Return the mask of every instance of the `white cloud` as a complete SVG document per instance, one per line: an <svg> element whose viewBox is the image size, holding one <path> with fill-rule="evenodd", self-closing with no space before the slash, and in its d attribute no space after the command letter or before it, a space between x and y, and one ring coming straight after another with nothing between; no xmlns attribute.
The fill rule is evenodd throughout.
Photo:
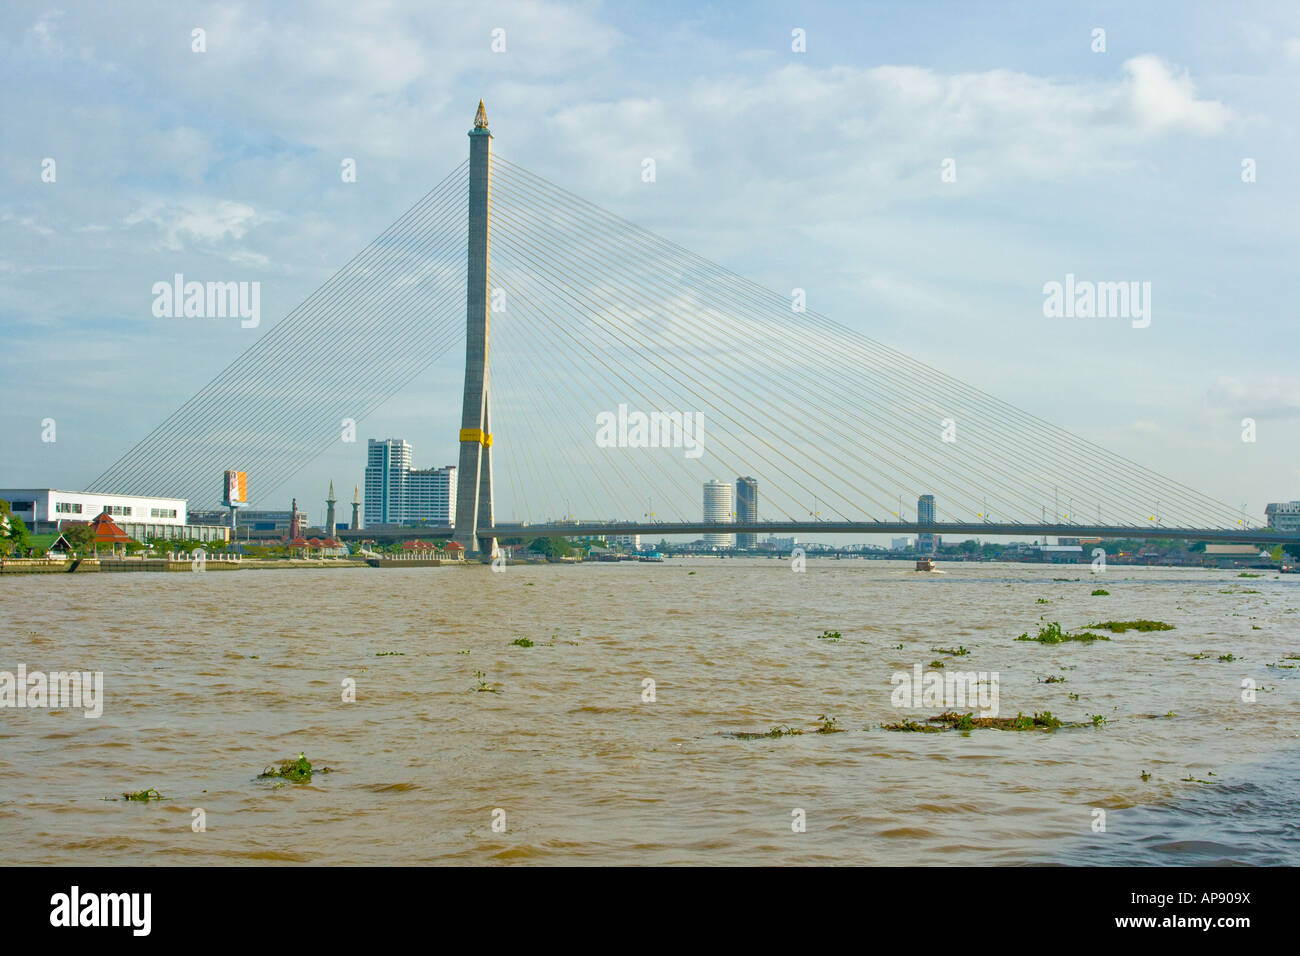
<svg viewBox="0 0 1300 956"><path fill-rule="evenodd" d="M151 224L158 230L160 247L170 251L178 251L184 248L185 240L191 240L206 244L215 244L229 239L238 240L264 219L249 205L228 200L193 199L181 202L150 201L124 218L123 223L128 227L143 223Z"/></svg>
<svg viewBox="0 0 1300 956"><path fill-rule="evenodd" d="M1222 131L1232 112L1220 103L1197 98L1195 86L1186 70L1175 70L1154 54L1145 54L1126 61L1123 68L1129 77L1128 98L1133 114L1141 128L1152 133L1184 131L1202 135L1214 135Z"/></svg>

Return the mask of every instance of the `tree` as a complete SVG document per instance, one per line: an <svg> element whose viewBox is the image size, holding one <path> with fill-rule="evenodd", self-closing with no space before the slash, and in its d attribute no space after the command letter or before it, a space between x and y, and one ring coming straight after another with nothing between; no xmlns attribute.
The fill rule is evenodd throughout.
<svg viewBox="0 0 1300 956"><path fill-rule="evenodd" d="M560 537L551 537L549 538L536 538L528 547L528 551L545 556L548 560L569 555L573 551L567 541Z"/></svg>
<svg viewBox="0 0 1300 956"><path fill-rule="evenodd" d="M83 553L90 550L94 541L94 533L87 523L66 524L62 532L63 536L73 551L79 553Z"/></svg>

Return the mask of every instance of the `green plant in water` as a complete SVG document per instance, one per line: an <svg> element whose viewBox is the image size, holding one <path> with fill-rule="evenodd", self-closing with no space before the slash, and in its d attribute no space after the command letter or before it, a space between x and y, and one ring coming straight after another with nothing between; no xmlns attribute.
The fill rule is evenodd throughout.
<svg viewBox="0 0 1300 956"><path fill-rule="evenodd" d="M1174 626L1164 622L1142 619L1131 621L1108 621L1091 624L1087 627L1107 630L1117 633L1123 633L1129 630L1136 630L1142 632L1172 630Z"/></svg>
<svg viewBox="0 0 1300 956"><path fill-rule="evenodd" d="M820 714L818 719L822 724L817 728L816 732L820 734L825 734L838 732L842 729L838 727L838 722L835 718Z"/></svg>
<svg viewBox="0 0 1300 956"><path fill-rule="evenodd" d="M1237 660L1231 652L1224 655L1220 655L1217 659L1221 662L1233 662Z"/></svg>
<svg viewBox="0 0 1300 956"><path fill-rule="evenodd" d="M284 761L279 767L267 767L258 777L265 778L274 777L283 778L295 783L305 783L311 780L313 772L312 766L305 756L301 751L297 759Z"/></svg>
<svg viewBox="0 0 1300 956"><path fill-rule="evenodd" d="M484 672L475 670L474 674L475 680L475 685L472 689L478 692L496 692L496 688L486 682Z"/></svg>
<svg viewBox="0 0 1300 956"><path fill-rule="evenodd" d="M822 634L818 636L818 639L832 641L839 641L842 636L840 632L836 631L824 630Z"/></svg>
<svg viewBox="0 0 1300 956"><path fill-rule="evenodd" d="M524 648L534 647L534 642L525 637L520 637L511 642L511 646L516 646Z"/></svg>
<svg viewBox="0 0 1300 956"><path fill-rule="evenodd" d="M1071 701L1079 701L1079 693L1070 693L1068 696Z"/></svg>
<svg viewBox="0 0 1300 956"><path fill-rule="evenodd" d="M945 668L945 663L941 660L937 659L929 663L929 668L934 669L940 669Z"/></svg>
<svg viewBox="0 0 1300 956"><path fill-rule="evenodd" d="M1098 726L1106 723L1107 721L1104 715L1096 714L1091 714L1089 716L1094 726Z"/></svg>
<svg viewBox="0 0 1300 956"><path fill-rule="evenodd" d="M148 789L136 792L122 794L122 799L126 801L143 802L166 799L160 792L153 788Z"/></svg>
<svg viewBox="0 0 1300 956"><path fill-rule="evenodd" d="M945 728L931 724L923 724L911 719L892 724L881 724L882 729L903 732L936 733L942 732Z"/></svg>
<svg viewBox="0 0 1300 956"><path fill-rule="evenodd" d="M1090 596L1109 596L1110 592L1104 589L1099 588L1092 591Z"/></svg>
<svg viewBox="0 0 1300 956"><path fill-rule="evenodd" d="M969 649L966 649L962 644L955 648L932 648L932 651L953 656L965 656L970 654Z"/></svg>
<svg viewBox="0 0 1300 956"><path fill-rule="evenodd" d="M1057 644L1070 641L1089 642L1100 640L1110 641L1109 637L1087 632L1071 633L1063 631L1058 622L1051 622L1045 626L1040 626L1037 636L1031 637L1025 632L1015 640L1037 642L1041 644Z"/></svg>
<svg viewBox="0 0 1300 956"><path fill-rule="evenodd" d="M1037 604L1048 604L1052 603L1049 600L1042 597L1038 597L1036 601Z"/></svg>
<svg viewBox="0 0 1300 956"><path fill-rule="evenodd" d="M400 656L405 656L405 654L401 652L395 652L389 651L387 652L380 652L376 653L375 657Z"/></svg>
<svg viewBox="0 0 1300 956"><path fill-rule="evenodd" d="M769 730L765 736L773 738L778 738L784 736L802 735L804 731L788 726L777 726Z"/></svg>
<svg viewBox="0 0 1300 956"><path fill-rule="evenodd" d="M1051 675L1044 679L1041 679L1041 682L1049 684L1067 682L1065 677L1058 675Z"/></svg>

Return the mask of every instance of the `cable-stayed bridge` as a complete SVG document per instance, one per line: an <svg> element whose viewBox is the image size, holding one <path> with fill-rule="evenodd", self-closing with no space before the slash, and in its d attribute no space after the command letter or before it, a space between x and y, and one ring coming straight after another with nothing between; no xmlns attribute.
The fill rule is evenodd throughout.
<svg viewBox="0 0 1300 956"><path fill-rule="evenodd" d="M217 501L219 475L229 467L247 471L261 501L336 442L343 419L361 421L460 346L465 350L455 527L441 528L473 552L490 553L498 537L577 534L834 533L1151 537L1275 544L1300 538L1252 526L1246 514L904 355L589 202L494 153L482 103L470 139L470 157L94 482L89 490L182 497L198 508ZM743 477L754 480L761 493L757 514L737 525L702 521L701 490L707 480ZM920 494L935 495L944 521L916 513ZM453 420L451 395L436 415Z"/></svg>

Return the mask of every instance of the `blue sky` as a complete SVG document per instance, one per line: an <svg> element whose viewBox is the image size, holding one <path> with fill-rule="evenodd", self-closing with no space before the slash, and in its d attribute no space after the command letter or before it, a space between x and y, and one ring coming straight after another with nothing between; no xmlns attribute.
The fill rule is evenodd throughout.
<svg viewBox="0 0 1300 956"><path fill-rule="evenodd" d="M1266 501L1300 498L1300 341L1296 328L1300 10L1294 3L761 3L753 4L377 3L96 3L6 4L0 22L0 321L3 325L0 486L82 487L218 372L463 159L475 104L485 98L498 153L775 290L805 287L816 310L1186 484L1260 515ZM406 436L420 466L454 461L459 378L457 357L360 425L360 443L329 451L263 506L284 506L293 494L316 516L329 479L342 490L361 480L365 437ZM154 318L150 287L174 274L262 282L262 327ZM1147 280L1153 284L1153 323L1044 318L1042 286L1069 273L1097 280ZM651 190L639 178L642 157L656 157L658 179ZM358 183L340 183L341 158L357 159ZM1257 442L1241 442L1241 418L1257 420ZM207 30L207 53L191 52L192 28ZM940 162L956 159L957 182L940 182ZM42 419L57 420L58 441L41 442ZM56 159L57 182L41 182L43 158ZM491 52L492 29L506 30L507 52ZM1256 160L1257 182L1241 182L1242 159ZM792 29L806 30L807 52L791 51ZM1093 28L1106 29L1106 52L1091 51Z"/></svg>

